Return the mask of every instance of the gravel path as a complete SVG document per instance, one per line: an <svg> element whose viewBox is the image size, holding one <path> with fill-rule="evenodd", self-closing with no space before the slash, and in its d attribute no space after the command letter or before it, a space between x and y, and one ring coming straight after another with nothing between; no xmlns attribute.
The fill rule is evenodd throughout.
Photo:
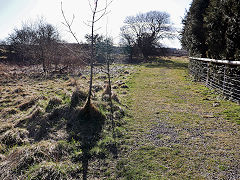
<svg viewBox="0 0 240 180"><path fill-rule="evenodd" d="M187 167L185 171L190 174L193 179L197 178L204 179L240 179L240 127L234 122L228 121L219 113L228 108L231 103L220 100L214 95L210 93L206 94L203 86L186 79L187 75L186 66L185 62L181 62L169 61L168 64L162 64L155 66L149 66L141 69L140 73L135 76L134 81L135 81L130 95L133 102L131 109L131 115L135 118L130 127L137 130L130 135L135 137L135 144L133 149L137 151L146 143L151 144L157 148L161 148L165 147L180 150L179 157L186 161L181 165ZM175 166L171 164L167 164L169 171L173 169L177 172L179 172ZM162 177L167 177L172 178L166 171ZM173 177L178 178L182 176L177 175Z"/></svg>

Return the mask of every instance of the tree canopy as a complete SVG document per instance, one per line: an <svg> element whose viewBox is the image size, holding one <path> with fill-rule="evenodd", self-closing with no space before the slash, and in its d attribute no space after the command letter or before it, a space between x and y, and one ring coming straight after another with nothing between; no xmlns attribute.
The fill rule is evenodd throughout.
<svg viewBox="0 0 240 180"><path fill-rule="evenodd" d="M44 73L47 69L48 64L50 64L50 61L55 61L54 58L56 57L56 53L58 53L58 45L61 41L59 33L56 27L46 22L42 19L40 19L32 23L28 23L23 24L21 28L17 29L14 30L14 32L10 34L7 40L8 46L9 44L11 48L15 53L12 55L17 57L15 57L11 58L17 60L18 62L37 63L42 63Z"/></svg>
<svg viewBox="0 0 240 180"><path fill-rule="evenodd" d="M33 23L25 24L22 25L22 28L18 29L15 29L13 33L10 34L7 40L8 43L18 55L23 57L19 59L30 61L32 60L36 62L40 61L41 62L45 61L45 59L51 55L53 48L55 48L57 43L60 42L60 36L58 30L52 25L48 23L41 19Z"/></svg>
<svg viewBox="0 0 240 180"><path fill-rule="evenodd" d="M129 51L131 54L134 46L138 48L144 57L144 58L148 58L149 56L157 54L156 53L156 49L160 47L161 46L160 41L161 39L172 36L171 32L172 28L170 22L170 16L169 14L165 12L155 11L149 11L151 12L144 13L140 13L135 16L127 16L124 22L125 24L121 29L121 35L126 45L129 46Z"/></svg>

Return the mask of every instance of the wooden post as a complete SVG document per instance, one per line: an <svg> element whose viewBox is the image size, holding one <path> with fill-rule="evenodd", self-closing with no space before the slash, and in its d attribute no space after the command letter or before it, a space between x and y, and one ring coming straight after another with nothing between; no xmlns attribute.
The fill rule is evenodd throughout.
<svg viewBox="0 0 240 180"><path fill-rule="evenodd" d="M223 86L223 91L222 89L223 96L225 94L226 84L226 73L228 65L226 64L225 63L224 71L224 75Z"/></svg>
<svg viewBox="0 0 240 180"><path fill-rule="evenodd" d="M209 78L210 64L210 62L207 62L207 73L206 82L206 86L208 86Z"/></svg>

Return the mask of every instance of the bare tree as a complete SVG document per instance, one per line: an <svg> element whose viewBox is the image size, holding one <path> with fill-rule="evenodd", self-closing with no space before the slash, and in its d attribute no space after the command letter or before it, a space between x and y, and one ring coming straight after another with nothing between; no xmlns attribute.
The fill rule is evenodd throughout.
<svg viewBox="0 0 240 180"><path fill-rule="evenodd" d="M35 35L36 39L35 40L38 47L38 55L41 62L42 62L43 70L45 73L51 66L51 62L50 58L53 59L54 59L55 53L54 49L58 44L60 41L60 37L58 32L56 28L50 24L45 22L41 19L35 24Z"/></svg>
<svg viewBox="0 0 240 180"><path fill-rule="evenodd" d="M165 12L155 11L149 11L151 12L137 14L136 16L127 16L124 22L125 24L121 29L122 33L122 37L126 40L127 44L131 47L135 44L140 50L144 57L147 58L151 55L154 55L155 51L160 45L160 40L164 38L168 38L173 37L171 24L170 23L170 18L169 14Z"/></svg>
<svg viewBox="0 0 240 180"><path fill-rule="evenodd" d="M105 3L103 8L101 9L99 6L99 0L93 0L92 4L89 0L89 3L91 10L92 15L90 20L87 25L91 28L91 33L90 41L91 39L90 54L90 76L89 89L87 101L86 106L89 106L91 103L92 90L93 80L93 73L94 63L96 59L96 54L94 46L95 34L95 27L96 23L102 19L108 13L107 9L112 2L112 1L105 0ZM78 44L80 45L80 43L78 39L72 29L72 25L75 17L73 14L73 17L71 21L68 21L65 15L62 6L62 2L61 4L61 8L63 17L65 22L63 24L67 27L69 31L72 35Z"/></svg>
<svg viewBox="0 0 240 180"><path fill-rule="evenodd" d="M9 36L8 40L8 44L12 46L13 50L15 51L16 59L20 58L22 61L26 61L32 63L42 63L43 70L45 73L49 67L50 69L52 61L50 60L54 59L55 55L55 49L58 44L59 44L60 40L60 36L58 30L52 25L46 22L42 19L39 19L41 20L37 20L35 23L23 24L23 25L21 29L15 29L13 33Z"/></svg>
<svg viewBox="0 0 240 180"><path fill-rule="evenodd" d="M123 45L124 47L125 45L125 50L129 56L129 60L131 61L133 60L134 48L135 46L136 48L136 43L134 37L134 35L127 26L122 26L120 30L121 30L121 38L122 36L121 42Z"/></svg>
<svg viewBox="0 0 240 180"><path fill-rule="evenodd" d="M25 62L32 63L29 61L32 61L35 54L34 48L35 42L35 32L32 25L31 24L29 25L25 23L26 24L23 24L21 29L14 29L14 32L10 34L8 38L7 39L7 44L10 45L9 47L13 53L9 56L11 56L10 58L14 61L22 62L27 63Z"/></svg>
<svg viewBox="0 0 240 180"><path fill-rule="evenodd" d="M97 22L104 16L108 13L107 10L108 6L110 5L112 1L109 2L106 0L106 4L104 8L99 10L98 9L98 4L99 0L94 0L93 7L89 1L89 3L91 7L92 13L91 30L91 56L90 63L91 69L90 78L89 91L87 104L90 104L91 100L92 89L93 71L93 63L95 59L94 46L94 36L95 26L96 22Z"/></svg>

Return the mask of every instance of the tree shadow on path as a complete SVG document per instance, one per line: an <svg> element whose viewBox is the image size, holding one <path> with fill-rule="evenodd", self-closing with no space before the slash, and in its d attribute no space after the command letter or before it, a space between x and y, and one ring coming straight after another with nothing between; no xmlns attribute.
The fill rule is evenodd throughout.
<svg viewBox="0 0 240 180"><path fill-rule="evenodd" d="M150 68L158 68L162 67L170 69L180 69L184 70L188 68L188 62L183 62L185 61L180 62L180 61L178 62L170 60L167 60L160 59L156 60L151 63L146 64L145 67Z"/></svg>

